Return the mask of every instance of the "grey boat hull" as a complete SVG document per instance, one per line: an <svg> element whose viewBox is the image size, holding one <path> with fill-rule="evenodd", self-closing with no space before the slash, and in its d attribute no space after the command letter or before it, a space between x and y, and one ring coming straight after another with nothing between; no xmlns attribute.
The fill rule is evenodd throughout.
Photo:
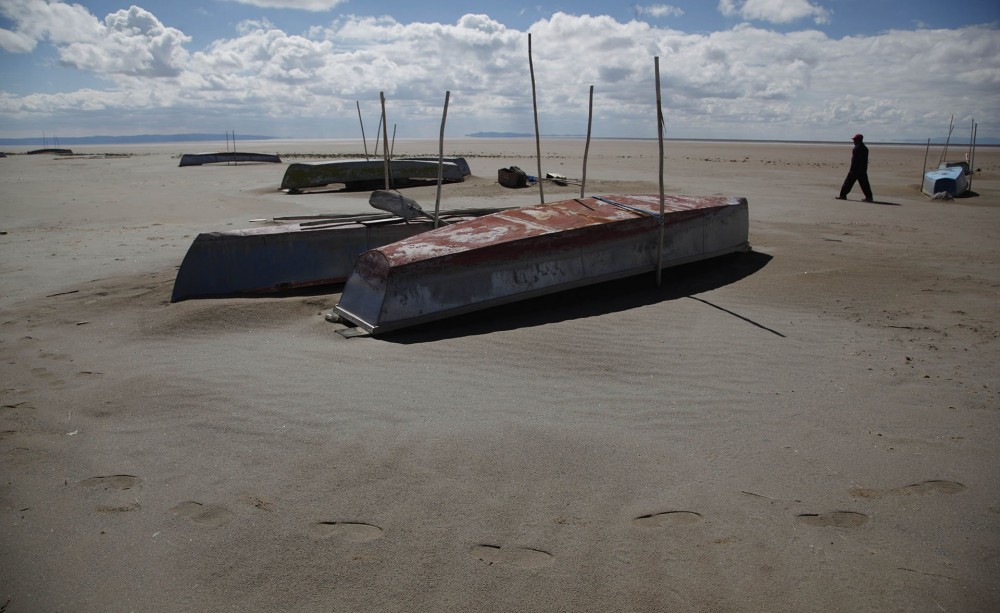
<svg viewBox="0 0 1000 613"><path fill-rule="evenodd" d="M280 157L276 154L270 154L246 152L212 152L208 153L183 154L179 163L179 167L202 165L216 163L234 163L243 162L266 163L281 163Z"/></svg>
<svg viewBox="0 0 1000 613"><path fill-rule="evenodd" d="M320 188L335 184L343 184L348 189L368 189L375 186L384 186L385 178L385 168L383 160L343 160L319 162L303 162L288 164L279 189L293 193L308 189ZM438 177L438 160L422 159L398 159L390 160L391 182L394 187L401 187L412 181L436 181ZM464 158L446 158L442 166L442 182L460 182L472 172Z"/></svg>
<svg viewBox="0 0 1000 613"><path fill-rule="evenodd" d="M427 219L407 221L385 212L363 215L320 216L315 218L279 218L276 224L254 228L199 234L188 249L177 272L170 302L192 299L275 293L300 288L341 283L349 277L358 256L366 251L433 229L433 222ZM441 215L442 223L456 223L493 212L498 209L464 209L449 211Z"/></svg>

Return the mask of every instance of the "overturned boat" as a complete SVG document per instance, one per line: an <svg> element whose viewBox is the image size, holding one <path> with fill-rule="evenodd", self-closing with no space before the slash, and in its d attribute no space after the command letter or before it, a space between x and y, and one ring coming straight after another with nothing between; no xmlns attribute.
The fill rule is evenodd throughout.
<svg viewBox="0 0 1000 613"><path fill-rule="evenodd" d="M252 228L199 234L189 248L178 270L172 292L171 303L189 299L275 293L292 289L340 283L348 279L358 255L370 250L435 228L432 216L423 213L413 201L391 192L375 192L370 199L372 205L387 212L364 214L328 215L274 218L266 225ZM500 209L455 209L444 212L438 217L438 223L444 225L457 223L501 210Z"/></svg>
<svg viewBox="0 0 1000 613"><path fill-rule="evenodd" d="M740 197L712 196L708 197L666 196L661 234L659 195L615 195L581 198L502 211L448 227L444 227L368 251L359 257L332 314L373 335L510 302L656 270L659 237L663 235L661 266L670 267L748 249L748 200Z"/></svg>
<svg viewBox="0 0 1000 613"><path fill-rule="evenodd" d="M183 154L180 160L179 166L182 167L218 163L237 163L242 162L265 163L281 163L280 157L276 154L271 154L247 152L234 152L207 152L191 154Z"/></svg>
<svg viewBox="0 0 1000 613"><path fill-rule="evenodd" d="M961 197L968 189L968 177L971 173L969 166L966 162L945 163L938 168L924 173L922 192L932 197L943 192L953 197Z"/></svg>
<svg viewBox="0 0 1000 613"><path fill-rule="evenodd" d="M25 153L27 155L38 155L42 154L57 155L73 155L73 151L69 149L61 148L44 148L42 149L32 150Z"/></svg>
<svg viewBox="0 0 1000 613"><path fill-rule="evenodd" d="M298 193L308 189L320 188L335 184L343 184L348 191L367 189L385 185L385 164L383 160L358 160L329 161L292 163L288 165L281 183L280 190L286 190L290 193ZM389 161L391 187L403 187L419 182L437 181L439 172L439 164L436 158L398 158ZM442 181L446 183L461 182L472 172L465 158L453 158L445 158L441 166Z"/></svg>

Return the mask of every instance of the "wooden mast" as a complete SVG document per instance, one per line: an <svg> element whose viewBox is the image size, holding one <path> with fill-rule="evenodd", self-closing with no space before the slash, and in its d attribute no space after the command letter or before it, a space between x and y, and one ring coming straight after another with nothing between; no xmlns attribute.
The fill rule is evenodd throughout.
<svg viewBox="0 0 1000 613"><path fill-rule="evenodd" d="M660 205L659 224L659 239L657 243L656 282L658 287L661 283L663 245L665 230L664 224L665 216L664 167L664 145L663 141L664 121L662 111L660 80L659 59L657 55L654 59L657 114L657 125L659 152L658 160L659 166L659 201Z"/></svg>
<svg viewBox="0 0 1000 613"><path fill-rule="evenodd" d="M537 101L535 79L532 56L532 36L529 32L528 37L529 70L531 79L534 120L536 147L537 173L537 181L540 197L540 203L544 205L544 194L541 168L540 139L538 121Z"/></svg>

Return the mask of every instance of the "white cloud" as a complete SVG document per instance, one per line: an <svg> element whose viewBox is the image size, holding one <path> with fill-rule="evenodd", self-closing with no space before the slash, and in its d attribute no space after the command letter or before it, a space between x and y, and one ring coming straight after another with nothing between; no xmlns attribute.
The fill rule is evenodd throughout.
<svg viewBox="0 0 1000 613"><path fill-rule="evenodd" d="M81 19L82 28L71 34L54 24L22 19L13 32L30 40L46 40L55 46L63 62L111 82L108 88L20 96L0 92L0 125L24 125L32 116L52 127L60 117L80 130L116 133L98 122L122 126L121 117L129 114L165 126L158 131L201 130L244 117L244 125L286 125L278 135L342 137L356 133L356 99L374 116L379 92L385 92L392 122L405 126L407 136L436 136L445 89L452 92L448 124L457 134L485 130L530 132L532 118L526 32L513 30L485 15L466 15L454 23L400 23L390 18L343 17L300 34L287 33L265 20L239 23L231 38L217 40L205 48L187 51L190 38L135 7L110 14L104 21ZM589 85L595 85L595 135L650 137L655 96L653 85L653 56L659 56L669 136L835 139L861 128L872 138L919 138L937 132L951 114L975 116L984 126L1000 125L1000 45L996 29L987 26L948 30L891 31L872 36L832 39L816 30L783 33L746 24L722 32L691 34L638 21L619 22L609 16L579 16L557 13L530 26L542 132L584 133ZM911 76L915 74L935 74L933 86Z"/></svg>
<svg viewBox="0 0 1000 613"><path fill-rule="evenodd" d="M671 5L661 4L655 4L651 5L638 5L634 6L634 10L640 15L646 15L655 18L659 18L676 16L680 16L684 14L683 9Z"/></svg>
<svg viewBox="0 0 1000 613"><path fill-rule="evenodd" d="M228 0L228 1L255 6L263 8L294 9L315 12L323 12L331 10L337 6L345 3L349 0Z"/></svg>
<svg viewBox="0 0 1000 613"><path fill-rule="evenodd" d="M121 10L107 15L104 22L96 30L97 36L89 40L72 42L60 48L60 60L71 67L87 70L107 76L121 75L155 77L171 77L179 75L188 54L182 45L192 40L177 29L165 27L153 14L133 5L129 10Z"/></svg>
<svg viewBox="0 0 1000 613"><path fill-rule="evenodd" d="M765 21L778 24L786 24L809 18L818 24L828 23L830 11L807 0L719 0L719 10L724 16L735 17L753 21Z"/></svg>
<svg viewBox="0 0 1000 613"><path fill-rule="evenodd" d="M0 30L0 48L8 52L23 53L33 50L39 41L46 39L55 44L62 44L97 39L100 28L98 20L83 7L77 4L68 4L43 0L3 0L0 4L0 13L15 25L14 30Z"/></svg>

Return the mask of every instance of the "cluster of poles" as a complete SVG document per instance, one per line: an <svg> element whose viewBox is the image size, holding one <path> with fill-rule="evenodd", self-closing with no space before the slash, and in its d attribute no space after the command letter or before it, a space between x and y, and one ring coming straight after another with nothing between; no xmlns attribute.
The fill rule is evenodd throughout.
<svg viewBox="0 0 1000 613"><path fill-rule="evenodd" d="M659 239L657 243L656 268L656 284L660 286L662 277L662 254L665 229L664 152L664 121L661 95L659 57L654 57L656 107L657 111L658 159L658 177L660 210L658 218L659 224ZM532 36L528 33L528 53L533 107L537 170L538 176L542 177L540 137L535 75L532 54ZM439 138L437 193L434 212L434 228L438 227L439 214L443 176L444 136L450 95L450 91L446 91ZM385 181L385 190L391 189L390 154L384 92L380 92L381 113L379 123L382 132ZM587 131L583 162L580 197L585 198L586 175L592 128L594 85L590 85ZM367 143L364 133L364 126L361 117L360 103L356 101L366 157L368 159ZM537 181L541 205L545 203L543 181ZM393 146L395 138L395 125L393 131ZM376 156L378 147L376 138Z"/></svg>
<svg viewBox="0 0 1000 613"><path fill-rule="evenodd" d="M975 161L976 143L978 128L978 123L973 119L971 122L971 128L969 146L969 151L967 158L970 170L975 169ZM938 169L946 164L948 150L952 134L954 130L954 115L952 115L950 120L949 129L945 144L938 162ZM931 139L928 137L921 179L921 183L923 179L923 172L927 167L927 159L929 154ZM972 182L971 177L975 175L971 173L967 188L971 189Z"/></svg>

